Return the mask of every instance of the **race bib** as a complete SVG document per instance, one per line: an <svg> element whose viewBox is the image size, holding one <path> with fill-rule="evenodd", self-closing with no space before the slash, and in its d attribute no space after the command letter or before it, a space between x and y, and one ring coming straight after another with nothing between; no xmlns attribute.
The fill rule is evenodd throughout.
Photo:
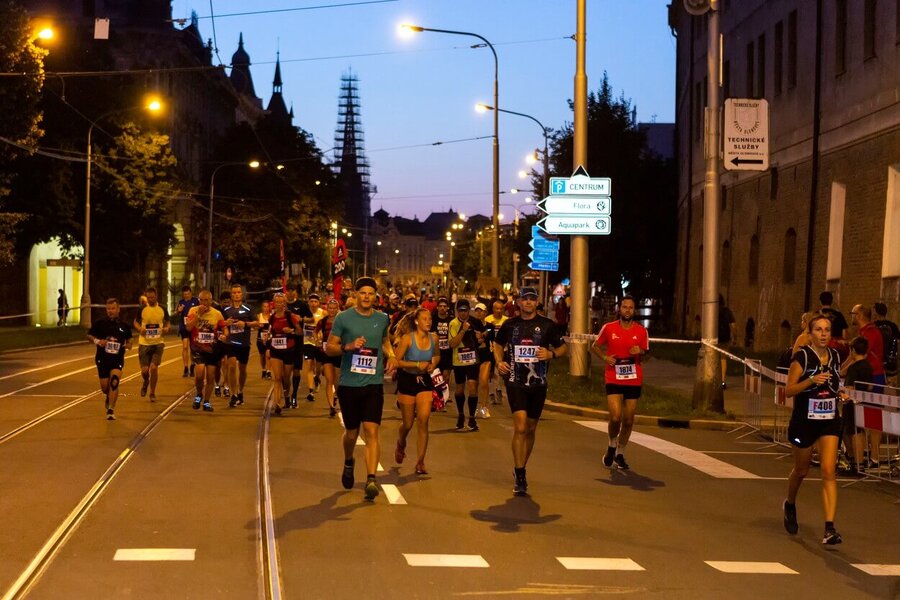
<svg viewBox="0 0 900 600"><path fill-rule="evenodd" d="M323 352L327 352L327 341L323 341L321 345L322 349Z"/></svg>
<svg viewBox="0 0 900 600"><path fill-rule="evenodd" d="M278 350L287 350L287 337L282 335L271 337L271 348Z"/></svg>
<svg viewBox="0 0 900 600"><path fill-rule="evenodd" d="M632 380L637 379L637 370L634 358L626 358L622 359L616 359L616 364L614 365L615 379L619 381Z"/></svg>
<svg viewBox="0 0 900 600"><path fill-rule="evenodd" d="M811 420L830 420L835 418L836 414L836 406L837 402L836 398L810 398L808 402L808 411L807 418Z"/></svg>
<svg viewBox="0 0 900 600"><path fill-rule="evenodd" d="M441 350L446 350L450 349L449 339L439 339L438 342L438 348Z"/></svg>
<svg viewBox="0 0 900 600"><path fill-rule="evenodd" d="M530 345L514 345L514 362L519 363L538 363L537 351L540 346Z"/></svg>
<svg viewBox="0 0 900 600"><path fill-rule="evenodd" d="M304 343L315 345L315 325L303 325L303 335Z"/></svg>
<svg viewBox="0 0 900 600"><path fill-rule="evenodd" d="M119 342L110 340L106 342L105 347L105 352L109 354L118 354L120 351L121 345Z"/></svg>
<svg viewBox="0 0 900 600"><path fill-rule="evenodd" d="M239 334L244 332L245 328L243 325L239 325L235 323L231 325L229 329L231 334Z"/></svg>
<svg viewBox="0 0 900 600"><path fill-rule="evenodd" d="M373 349L364 347L355 351L351 356L351 365L350 372L365 375L372 375L376 374L377 355Z"/></svg>
<svg viewBox="0 0 900 600"><path fill-rule="evenodd" d="M215 332L199 332L197 339L198 343L203 344L210 344L214 343L215 339Z"/></svg>
<svg viewBox="0 0 900 600"><path fill-rule="evenodd" d="M461 365L472 365L476 364L477 360L477 354L475 350L467 348L461 348L458 353L458 360Z"/></svg>
<svg viewBox="0 0 900 600"><path fill-rule="evenodd" d="M268 341L270 335L269 331L265 330L261 330L259 333L260 341L264 343Z"/></svg>
<svg viewBox="0 0 900 600"><path fill-rule="evenodd" d="M155 339L160 337L160 326L156 324L147 325L145 329L144 336L147 339Z"/></svg>

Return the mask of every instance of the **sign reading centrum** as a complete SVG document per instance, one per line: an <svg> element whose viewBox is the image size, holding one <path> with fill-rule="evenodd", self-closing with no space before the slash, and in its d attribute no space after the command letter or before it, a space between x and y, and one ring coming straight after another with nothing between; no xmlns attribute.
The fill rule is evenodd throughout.
<svg viewBox="0 0 900 600"><path fill-rule="evenodd" d="M769 168L769 138L768 105L766 99L744 99L730 98L725 100L724 115L724 165L727 170L747 170L764 171Z"/></svg>

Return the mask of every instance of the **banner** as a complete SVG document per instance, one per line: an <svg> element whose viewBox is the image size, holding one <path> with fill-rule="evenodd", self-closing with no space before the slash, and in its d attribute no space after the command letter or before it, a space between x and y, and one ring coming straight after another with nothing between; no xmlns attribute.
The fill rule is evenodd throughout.
<svg viewBox="0 0 900 600"><path fill-rule="evenodd" d="M286 259L283 238L280 242L280 266L281 276L282 292L286 294L287 270Z"/></svg>
<svg viewBox="0 0 900 600"><path fill-rule="evenodd" d="M343 239L338 239L333 252L333 295L340 303L343 281L343 274L346 264L346 246Z"/></svg>

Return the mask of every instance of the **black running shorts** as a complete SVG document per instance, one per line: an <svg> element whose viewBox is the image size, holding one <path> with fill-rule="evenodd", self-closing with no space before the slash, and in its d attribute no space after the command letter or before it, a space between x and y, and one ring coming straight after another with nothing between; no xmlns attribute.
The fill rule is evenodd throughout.
<svg viewBox="0 0 900 600"><path fill-rule="evenodd" d="M842 423L840 418L823 420L791 419L788 428L788 440L794 446L800 448L807 448L813 445L820 437L827 436L840 436L842 432Z"/></svg>
<svg viewBox="0 0 900 600"><path fill-rule="evenodd" d="M619 395L623 396L625 400L629 400L633 399L636 400L640 398L642 389L642 386L611 384L607 383L605 387L607 396L615 395Z"/></svg>
<svg viewBox="0 0 900 600"><path fill-rule="evenodd" d="M111 355L110 358L102 357L95 360L98 372L99 379L109 379L112 370L122 370L123 368L124 359Z"/></svg>
<svg viewBox="0 0 900 600"><path fill-rule="evenodd" d="M357 430L362 422L381 423L384 402L383 385L379 383L360 387L338 386L337 392L345 429L350 430Z"/></svg>
<svg viewBox="0 0 900 600"><path fill-rule="evenodd" d="M286 365L295 365L296 361L297 349L294 347L285 350L270 348L270 358L281 361ZM301 365L302 363L302 355L301 357Z"/></svg>
<svg viewBox="0 0 900 600"><path fill-rule="evenodd" d="M546 398L547 392L547 386L534 386L528 387L512 385L506 385L507 399L512 413L520 411L525 411L529 419L539 419L542 413Z"/></svg>
<svg viewBox="0 0 900 600"><path fill-rule="evenodd" d="M230 344L226 346L225 356L232 358L232 357L236 358L239 363L246 365L249 360L250 350L250 346L239 346Z"/></svg>
<svg viewBox="0 0 900 600"><path fill-rule="evenodd" d="M476 381L477 382L479 374L479 367L478 363L473 365L459 366L453 366L454 379L456 384L462 384L468 380Z"/></svg>
<svg viewBox="0 0 900 600"><path fill-rule="evenodd" d="M414 396L424 392L431 392L433 385L430 374L414 374L401 370L398 373L398 381L397 394L408 396Z"/></svg>

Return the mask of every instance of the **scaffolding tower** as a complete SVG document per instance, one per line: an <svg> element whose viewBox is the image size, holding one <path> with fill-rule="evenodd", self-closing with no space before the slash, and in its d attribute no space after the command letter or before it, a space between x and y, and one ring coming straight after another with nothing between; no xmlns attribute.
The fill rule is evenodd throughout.
<svg viewBox="0 0 900 600"><path fill-rule="evenodd" d="M349 71L342 76L338 115L338 123L335 133L335 142L333 167L342 186L344 198L344 223L368 233L369 228L371 195L369 164L364 152L364 136L361 121L357 76ZM364 235L353 239L362 242Z"/></svg>

